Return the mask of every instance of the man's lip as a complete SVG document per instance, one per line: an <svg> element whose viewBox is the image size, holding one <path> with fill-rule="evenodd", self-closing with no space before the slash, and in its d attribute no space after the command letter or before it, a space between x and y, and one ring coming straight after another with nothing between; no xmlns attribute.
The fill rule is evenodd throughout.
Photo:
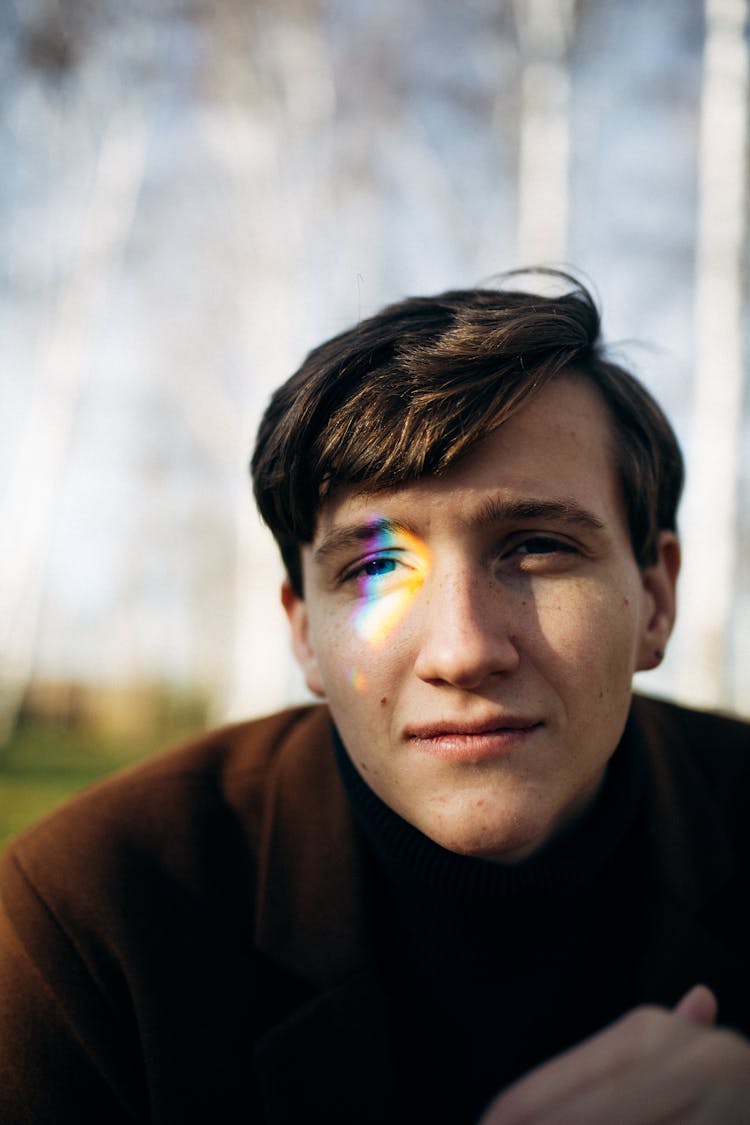
<svg viewBox="0 0 750 1125"><path fill-rule="evenodd" d="M453 721L441 721L422 726L410 726L405 729L404 736L406 740L415 740L424 741L449 737L468 737L515 731L525 731L541 725L541 721L529 718L512 716L501 716L478 721L461 720Z"/></svg>

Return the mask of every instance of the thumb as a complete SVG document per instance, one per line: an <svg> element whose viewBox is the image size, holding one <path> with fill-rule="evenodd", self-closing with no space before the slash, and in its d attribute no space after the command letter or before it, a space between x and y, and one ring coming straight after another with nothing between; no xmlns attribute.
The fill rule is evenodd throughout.
<svg viewBox="0 0 750 1125"><path fill-rule="evenodd" d="M693 987L683 996L674 1009L674 1013L691 1022L707 1026L713 1026L716 1022L718 1010L718 1002L713 992L704 985L698 984Z"/></svg>

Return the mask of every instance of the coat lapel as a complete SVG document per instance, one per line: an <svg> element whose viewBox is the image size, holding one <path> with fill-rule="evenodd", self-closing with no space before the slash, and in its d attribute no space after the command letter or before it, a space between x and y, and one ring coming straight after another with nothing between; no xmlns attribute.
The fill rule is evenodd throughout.
<svg viewBox="0 0 750 1125"><path fill-rule="evenodd" d="M704 782L687 752L683 736L657 726L652 729L641 713L641 726L648 761L645 802L641 827L640 860L643 866L645 893L640 932L638 979L639 1000L673 1006L694 984L705 983L718 994L720 1022L747 1028L750 1009L750 970L746 952L734 947L721 932L720 918L722 897L735 880L737 859L720 812L706 792Z"/></svg>
<svg viewBox="0 0 750 1125"><path fill-rule="evenodd" d="M256 1046L254 1067L263 1109L263 1121L271 1125L286 1125L291 1121L320 1121L330 1125L380 1125L398 1120L397 1095L387 1047L388 1037L382 990L377 973L362 973L339 986L322 991L262 1037Z"/></svg>
<svg viewBox="0 0 750 1125"><path fill-rule="evenodd" d="M390 1056L384 993L376 962L365 865L333 754L330 721L326 709L315 709L296 729L279 753L268 790L260 852L256 939L257 949L287 978L287 1002L281 1018L272 1022L256 1044L253 1064L263 1104L264 1119L270 1123L294 1120L322 1120L332 1125L397 1120L395 1084Z"/></svg>

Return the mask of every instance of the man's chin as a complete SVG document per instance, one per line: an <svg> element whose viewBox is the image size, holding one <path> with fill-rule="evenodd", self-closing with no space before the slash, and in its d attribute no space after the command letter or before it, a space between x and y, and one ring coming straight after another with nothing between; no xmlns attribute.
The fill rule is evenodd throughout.
<svg viewBox="0 0 750 1125"><path fill-rule="evenodd" d="M443 819L440 825L418 825L421 831L441 847L458 855L499 863L515 863L525 860L543 847L552 833L548 826L515 823L505 826L468 825L464 824L448 826Z"/></svg>

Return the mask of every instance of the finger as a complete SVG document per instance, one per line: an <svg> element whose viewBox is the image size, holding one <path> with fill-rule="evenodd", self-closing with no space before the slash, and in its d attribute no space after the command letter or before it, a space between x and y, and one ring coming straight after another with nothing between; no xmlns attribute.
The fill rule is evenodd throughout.
<svg viewBox="0 0 750 1125"><path fill-rule="evenodd" d="M674 1013L692 1022L706 1026L712 1026L716 1024L718 1012L718 1002L713 992L704 985L698 984L689 990L682 998L674 1008Z"/></svg>
<svg viewBox="0 0 750 1125"><path fill-rule="evenodd" d="M632 1011L601 1032L532 1071L499 1096L482 1120L482 1125L521 1125L526 1122L553 1120L548 1114L565 1112L563 1108L588 1092L592 1093L621 1074L630 1082L633 1068L644 1060L654 1061L677 1040L689 1041L694 1033L688 1020L675 1020L671 1013L657 1008L644 1007Z"/></svg>

